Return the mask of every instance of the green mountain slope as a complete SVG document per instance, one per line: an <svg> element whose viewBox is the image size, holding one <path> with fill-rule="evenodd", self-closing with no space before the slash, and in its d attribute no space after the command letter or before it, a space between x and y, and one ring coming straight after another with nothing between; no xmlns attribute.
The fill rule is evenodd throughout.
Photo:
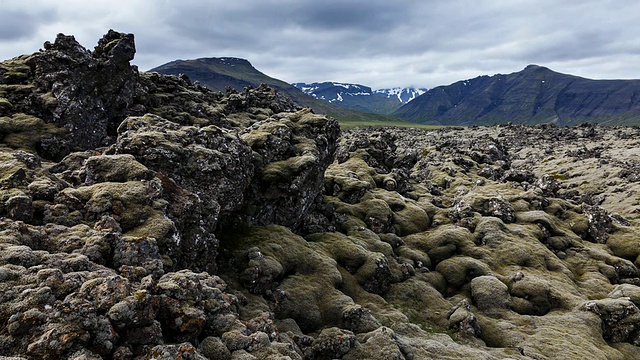
<svg viewBox="0 0 640 360"><path fill-rule="evenodd" d="M632 125L640 125L640 80L594 80L558 73L542 66L530 65L520 72L504 75L484 76L434 88L397 110L393 115L415 122L448 125L488 125L508 122L530 124L552 122L562 125L570 125L585 122Z"/></svg>
<svg viewBox="0 0 640 360"><path fill-rule="evenodd" d="M406 122L393 116L365 113L343 108L314 98L301 91L294 86L280 80L271 77L255 69L250 62L244 59L228 57L219 58L203 58L192 60L178 60L156 67L149 71L173 75L185 74L193 81L198 81L212 90L223 91L228 86L240 91L243 87L250 86L256 87L263 83L272 86L289 97L299 105L312 108L315 112L326 114L335 118L342 123L352 122L377 124L391 122L397 125Z"/></svg>

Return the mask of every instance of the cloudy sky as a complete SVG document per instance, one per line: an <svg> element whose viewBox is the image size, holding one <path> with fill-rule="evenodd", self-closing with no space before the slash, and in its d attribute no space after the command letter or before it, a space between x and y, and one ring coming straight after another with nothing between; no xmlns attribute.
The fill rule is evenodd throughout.
<svg viewBox="0 0 640 360"><path fill-rule="evenodd" d="M82 45L91 49L109 28L135 34L137 51L134 62L143 71L173 60L228 56L247 58L259 71L288 82L336 81L358 83L377 88L401 86L434 87L477 76L516 72L531 64L543 65L560 72L596 79L640 79L640 0L414 0L158 0L0 0L0 60L37 51L46 40L53 41L57 33L73 34Z"/></svg>

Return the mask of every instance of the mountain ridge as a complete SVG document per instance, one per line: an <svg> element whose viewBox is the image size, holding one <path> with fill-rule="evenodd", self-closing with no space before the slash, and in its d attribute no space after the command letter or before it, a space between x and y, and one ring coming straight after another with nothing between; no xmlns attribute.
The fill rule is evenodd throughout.
<svg viewBox="0 0 640 360"><path fill-rule="evenodd" d="M428 89L424 88L420 88L406 87L405 88L399 87L394 87L392 88L386 88L374 90L374 92L386 95L388 97L396 97L404 104L405 104L411 101L428 90Z"/></svg>
<svg viewBox="0 0 640 360"><path fill-rule="evenodd" d="M527 124L554 123L561 125L572 125L584 122L593 122L617 125L636 125L640 123L640 80L594 80L556 72L543 66L529 65L521 71L508 74L485 75L444 86L435 87L394 112L393 115L418 123L426 123L446 125L487 125L510 122Z"/></svg>
<svg viewBox="0 0 640 360"><path fill-rule="evenodd" d="M191 80L196 81L214 91L224 91L228 86L240 92L244 87L257 87L262 84L266 84L289 97L299 106L312 108L315 112L329 115L342 122L350 121L359 122L369 121L402 123L402 120L385 114L364 112L339 106L315 98L303 92L294 86L281 80L273 78L256 69L248 60L234 57L208 57L189 60L175 60L148 70L151 72L156 72L167 75L187 75Z"/></svg>
<svg viewBox="0 0 640 360"><path fill-rule="evenodd" d="M427 89L401 88L378 89L374 90L371 87L359 84L332 81L308 83L300 82L291 84L308 95L318 99L350 109L366 112L382 114L389 114L396 110L425 91Z"/></svg>

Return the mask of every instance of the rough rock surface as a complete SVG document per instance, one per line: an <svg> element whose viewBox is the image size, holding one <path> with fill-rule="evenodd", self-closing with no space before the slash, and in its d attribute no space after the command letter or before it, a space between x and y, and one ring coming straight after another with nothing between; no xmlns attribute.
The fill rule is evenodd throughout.
<svg viewBox="0 0 640 360"><path fill-rule="evenodd" d="M450 128L431 131L393 128L341 131L335 121L300 108L267 86L218 94L184 78L141 73L129 64L135 50L133 36L110 31L91 53L63 34L38 53L0 62L0 357L28 359L504 359L590 358L595 359L631 359L640 358L640 227L639 129L585 125L568 129L547 125L533 127L506 125L483 128Z"/></svg>

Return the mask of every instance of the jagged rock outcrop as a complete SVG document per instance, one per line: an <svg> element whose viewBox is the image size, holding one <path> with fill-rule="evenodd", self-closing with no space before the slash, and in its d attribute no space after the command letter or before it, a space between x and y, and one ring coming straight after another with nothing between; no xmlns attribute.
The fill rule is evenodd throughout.
<svg viewBox="0 0 640 360"><path fill-rule="evenodd" d="M4 68L1 84L8 85L3 96L10 105L11 113L23 113L35 116L48 124L54 124L65 132L48 132L37 144L41 149L40 154L45 157L58 160L72 151L87 150L108 144L115 134L115 130L131 104L137 84L138 70L128 62L134 58L135 50L134 38L132 34L125 34L109 31L98 43L92 53L83 47L71 36L59 34L53 43L47 42L43 45L45 50L26 57L16 58ZM3 115L8 115L9 111L5 110Z"/></svg>

